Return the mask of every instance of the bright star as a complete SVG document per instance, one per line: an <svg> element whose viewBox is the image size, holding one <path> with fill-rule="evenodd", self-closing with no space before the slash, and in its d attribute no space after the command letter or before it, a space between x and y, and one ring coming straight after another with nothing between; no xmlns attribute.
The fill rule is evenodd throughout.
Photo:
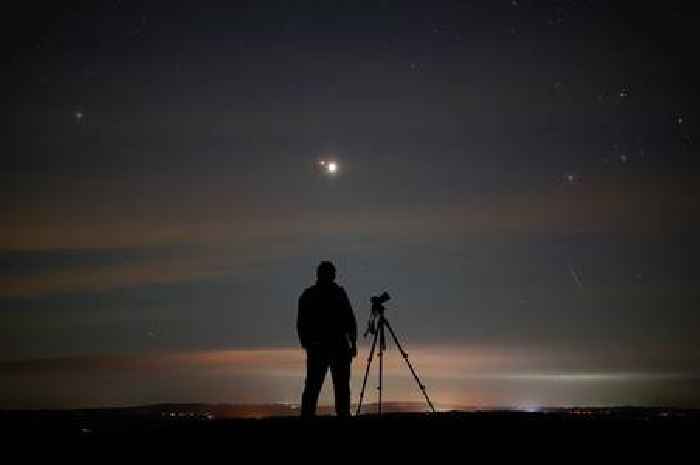
<svg viewBox="0 0 700 465"><path fill-rule="evenodd" d="M318 169L321 173L326 175L333 176L339 173L340 168L339 164L336 160L330 159L320 159L316 161Z"/></svg>

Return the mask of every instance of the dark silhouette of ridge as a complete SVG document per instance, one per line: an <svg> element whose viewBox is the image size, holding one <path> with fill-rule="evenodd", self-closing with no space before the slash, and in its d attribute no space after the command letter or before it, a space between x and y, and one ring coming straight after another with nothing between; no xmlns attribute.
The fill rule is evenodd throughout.
<svg viewBox="0 0 700 465"><path fill-rule="evenodd" d="M186 442L195 445L212 441L226 443L235 438L236 444L252 444L262 439L276 447L299 447L313 438L319 444L333 444L345 437L368 443L362 449L378 447L381 442L402 449L419 445L432 448L458 444L482 449L488 444L510 444L515 440L531 448L547 449L568 441L580 449L603 444L618 445L629 439L630 445L649 440L657 444L664 439L676 441L685 434L694 434L700 425L700 410L622 407L618 408L552 408L533 413L509 410L477 411L455 411L436 413L392 413L385 410L382 416L372 414L349 417L323 416L304 418L293 407L270 405L264 407L283 415L260 418L242 417L216 417L212 413L249 415L262 412L259 407L195 404L160 404L156 405L118 408L69 410L0 411L0 434L7 443L16 439L46 440L95 439L102 446L107 441L123 444L131 439L146 439L150 444Z"/></svg>

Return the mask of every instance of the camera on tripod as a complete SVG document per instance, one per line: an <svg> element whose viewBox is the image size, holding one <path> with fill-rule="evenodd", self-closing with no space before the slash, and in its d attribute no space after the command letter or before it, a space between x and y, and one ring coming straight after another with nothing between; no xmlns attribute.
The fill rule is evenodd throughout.
<svg viewBox="0 0 700 465"><path fill-rule="evenodd" d="M390 295L386 291L379 295L370 297L371 307L371 311L367 327L364 336L366 338L368 334L372 334L373 338L368 359L367 360L367 365L357 408L356 415L360 414L371 363L377 346L378 346L379 368L378 403L378 414L381 415L382 411L383 365L383 356L387 347L385 334L385 330L387 330L401 354L415 380L416 381L432 412L436 411L423 385L409 360L408 355L402 347L388 320L384 315L385 308L383 304L391 299Z"/></svg>
<svg viewBox="0 0 700 465"><path fill-rule="evenodd" d="M374 335L377 330L377 323L376 321L378 317L383 315L385 308L383 304L390 300L390 295L385 290L381 295L375 296L370 297L371 306L371 310L370 317L368 321L367 328L363 336L366 338L368 334Z"/></svg>
<svg viewBox="0 0 700 465"><path fill-rule="evenodd" d="M382 305L391 299L390 295L385 290L381 295L377 296L373 296L369 299L372 305L371 310L372 315L375 317L383 313L386 308Z"/></svg>

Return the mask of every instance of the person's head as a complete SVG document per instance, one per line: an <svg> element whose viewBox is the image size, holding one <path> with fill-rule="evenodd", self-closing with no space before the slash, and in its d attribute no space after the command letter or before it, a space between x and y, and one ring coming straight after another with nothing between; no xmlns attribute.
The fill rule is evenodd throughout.
<svg viewBox="0 0 700 465"><path fill-rule="evenodd" d="M331 261L322 261L317 268L317 281L321 283L330 283L334 281L336 276L336 271L335 267Z"/></svg>

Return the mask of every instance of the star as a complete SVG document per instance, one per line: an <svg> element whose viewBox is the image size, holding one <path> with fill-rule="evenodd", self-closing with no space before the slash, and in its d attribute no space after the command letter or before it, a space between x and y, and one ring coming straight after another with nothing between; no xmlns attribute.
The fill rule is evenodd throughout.
<svg viewBox="0 0 700 465"><path fill-rule="evenodd" d="M576 184L579 179L574 173L568 173L564 175L564 182L567 184L571 185Z"/></svg>
<svg viewBox="0 0 700 465"><path fill-rule="evenodd" d="M79 110L75 112L74 113L74 117L77 122L80 122L84 117L85 116L83 112Z"/></svg>
<svg viewBox="0 0 700 465"><path fill-rule="evenodd" d="M339 171L340 165L336 160L330 159L321 159L317 161L317 165L320 171L324 174L332 176L336 175Z"/></svg>

